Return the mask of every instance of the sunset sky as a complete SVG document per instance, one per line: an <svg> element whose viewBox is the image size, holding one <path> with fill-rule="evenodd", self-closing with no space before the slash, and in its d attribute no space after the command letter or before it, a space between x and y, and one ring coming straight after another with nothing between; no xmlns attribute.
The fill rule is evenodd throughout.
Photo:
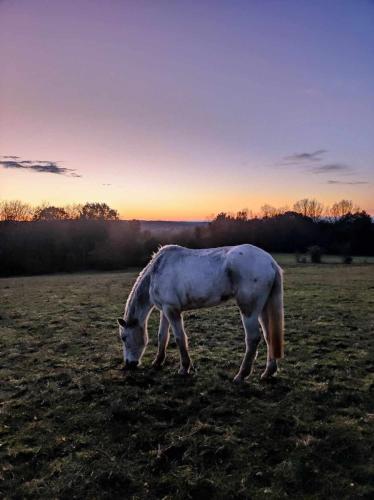
<svg viewBox="0 0 374 500"><path fill-rule="evenodd" d="M35 204L45 201L58 205L102 200L119 210L122 218L203 220L211 214L248 208L257 212L264 203L291 206L299 198L314 197L327 205L346 197L374 215L374 2L367 0L244 0L209 1L125 0L0 0L0 199L18 199Z"/></svg>

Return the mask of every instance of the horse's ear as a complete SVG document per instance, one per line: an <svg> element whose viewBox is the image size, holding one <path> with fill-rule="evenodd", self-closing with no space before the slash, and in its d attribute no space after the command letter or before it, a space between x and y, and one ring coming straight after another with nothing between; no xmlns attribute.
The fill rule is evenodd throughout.
<svg viewBox="0 0 374 500"><path fill-rule="evenodd" d="M119 325L120 326L124 328L126 327L126 323L122 318L118 318L117 321Z"/></svg>

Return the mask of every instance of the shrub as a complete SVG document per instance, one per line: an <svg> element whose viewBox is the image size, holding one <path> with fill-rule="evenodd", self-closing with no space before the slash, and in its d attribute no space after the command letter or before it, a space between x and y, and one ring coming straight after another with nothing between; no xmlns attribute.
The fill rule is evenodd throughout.
<svg viewBox="0 0 374 500"><path fill-rule="evenodd" d="M342 257L342 260L343 264L351 264L353 261L353 257L350 255L346 255Z"/></svg>
<svg viewBox="0 0 374 500"><path fill-rule="evenodd" d="M340 250L340 251L342 258L342 263L345 264L350 264L353 262L353 258L351 254L352 250L351 249L351 245L348 241L347 243L341 245Z"/></svg>
<svg viewBox="0 0 374 500"><path fill-rule="evenodd" d="M322 253L322 249L318 245L314 245L310 247L309 246L308 250L311 260L312 263L321 263Z"/></svg>

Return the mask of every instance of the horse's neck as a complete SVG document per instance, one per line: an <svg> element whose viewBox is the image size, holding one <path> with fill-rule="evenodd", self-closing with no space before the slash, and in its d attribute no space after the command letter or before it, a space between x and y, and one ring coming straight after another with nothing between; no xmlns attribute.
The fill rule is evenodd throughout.
<svg viewBox="0 0 374 500"><path fill-rule="evenodd" d="M150 300L149 290L150 282L150 276L148 272L146 272L139 277L134 286L130 294L126 307L125 319L131 322L133 320L137 320L140 324L144 323L152 307Z"/></svg>

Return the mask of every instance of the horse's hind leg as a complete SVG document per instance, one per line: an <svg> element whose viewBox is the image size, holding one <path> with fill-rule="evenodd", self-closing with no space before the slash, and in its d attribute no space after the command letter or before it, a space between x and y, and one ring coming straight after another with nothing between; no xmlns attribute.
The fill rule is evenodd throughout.
<svg viewBox="0 0 374 500"><path fill-rule="evenodd" d="M241 383L248 376L249 376L252 370L253 363L257 355L257 347L260 340L260 335L258 317L258 313L257 309L252 312L247 311L246 308L240 307L242 320L245 331L246 351L240 368L238 373L235 377L233 382Z"/></svg>
<svg viewBox="0 0 374 500"><path fill-rule="evenodd" d="M260 316L260 321L263 333L264 339L266 343L267 347L267 362L265 370L260 377L263 379L267 379L271 377L277 372L277 363L276 359L271 356L270 341L269 337L270 331L270 319L269 314L265 306Z"/></svg>
<svg viewBox="0 0 374 500"><path fill-rule="evenodd" d="M166 356L166 350L169 340L169 321L164 313L161 311L160 317L160 321L158 335L158 352L153 364L154 368L161 368L165 360Z"/></svg>
<svg viewBox="0 0 374 500"><path fill-rule="evenodd" d="M180 368L178 372L181 375L188 375L192 367L191 360L188 351L188 341L187 336L184 330L183 321L180 311L178 311L172 308L166 308L164 312L166 316L169 321L177 344L180 352Z"/></svg>

